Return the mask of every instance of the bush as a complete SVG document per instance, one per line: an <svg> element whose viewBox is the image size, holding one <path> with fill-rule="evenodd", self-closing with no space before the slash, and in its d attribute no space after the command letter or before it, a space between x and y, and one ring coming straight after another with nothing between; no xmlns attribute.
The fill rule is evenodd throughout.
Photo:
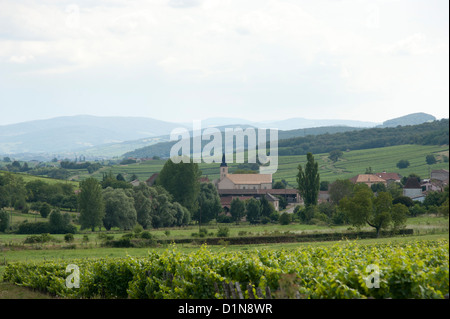
<svg viewBox="0 0 450 319"><path fill-rule="evenodd" d="M144 231L140 233L140 238L147 239L151 239L153 238L152 234L148 231Z"/></svg>
<svg viewBox="0 0 450 319"><path fill-rule="evenodd" d="M66 235L65 233L64 240L68 243L73 242L74 240L74 235L71 233L67 233Z"/></svg>
<svg viewBox="0 0 450 319"><path fill-rule="evenodd" d="M233 222L233 221L232 217L224 214L221 214L217 216L216 221L219 223L229 223Z"/></svg>
<svg viewBox="0 0 450 319"><path fill-rule="evenodd" d="M279 223L282 225L288 225L291 221L291 217L288 213L284 213L280 215L279 219Z"/></svg>
<svg viewBox="0 0 450 319"><path fill-rule="evenodd" d="M48 233L43 233L45 234L37 235L32 235L25 238L24 243L43 243L48 242L55 239Z"/></svg>
<svg viewBox="0 0 450 319"><path fill-rule="evenodd" d="M19 234L35 234L50 233L50 226L48 222L34 222L32 223L24 222L19 225L17 232Z"/></svg>
<svg viewBox="0 0 450 319"><path fill-rule="evenodd" d="M399 169L403 169L408 167L410 164L408 160L400 160L396 165Z"/></svg>
<svg viewBox="0 0 450 319"><path fill-rule="evenodd" d="M229 235L229 229L228 227L220 226L219 227L217 233L217 237L228 237Z"/></svg>

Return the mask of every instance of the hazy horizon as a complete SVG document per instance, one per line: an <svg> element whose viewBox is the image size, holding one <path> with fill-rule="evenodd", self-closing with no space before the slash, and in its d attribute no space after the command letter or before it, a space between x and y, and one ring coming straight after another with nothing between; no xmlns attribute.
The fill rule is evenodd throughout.
<svg viewBox="0 0 450 319"><path fill-rule="evenodd" d="M257 0L155 0L144 2L129 0L101 1L63 1L7 0L0 3L0 125L81 114L97 116L122 116L143 117L178 123L217 117L237 117L259 122L292 118L321 119L345 119L380 123L386 120L424 111L438 118L449 118L449 2L440 0L363 0L335 1Z"/></svg>

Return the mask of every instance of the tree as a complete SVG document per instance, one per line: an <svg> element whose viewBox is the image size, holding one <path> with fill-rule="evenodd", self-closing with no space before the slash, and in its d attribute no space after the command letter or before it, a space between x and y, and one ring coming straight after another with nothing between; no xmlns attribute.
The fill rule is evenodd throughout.
<svg viewBox="0 0 450 319"><path fill-rule="evenodd" d="M350 180L346 179L341 179L343 180L337 180L331 184L329 186L329 190L328 190L331 202L332 201L335 205L339 204L340 200L347 196L351 195L351 194L353 190L354 184L352 184Z"/></svg>
<svg viewBox="0 0 450 319"><path fill-rule="evenodd" d="M393 204L402 204L408 208L414 206L414 202L413 201L410 197L401 195L403 196L399 196L393 199Z"/></svg>
<svg viewBox="0 0 450 319"><path fill-rule="evenodd" d="M270 218L271 214L276 211L272 203L269 202L265 196L261 196L260 202L261 204L261 217L266 217Z"/></svg>
<svg viewBox="0 0 450 319"><path fill-rule="evenodd" d="M385 184L380 182L381 183L375 183L371 185L371 190L375 193L381 192L385 192L387 191L386 186Z"/></svg>
<svg viewBox="0 0 450 319"><path fill-rule="evenodd" d="M247 219L251 224L255 224L259 222L260 222L261 216L261 202L255 199L256 198L252 198L247 201L246 208L246 213Z"/></svg>
<svg viewBox="0 0 450 319"><path fill-rule="evenodd" d="M238 198L234 198L231 202L230 207L230 213L232 217L233 221L237 222L238 223L244 216L246 211L246 207L245 203Z"/></svg>
<svg viewBox="0 0 450 319"><path fill-rule="evenodd" d="M275 189L285 189L286 187L286 186L282 181L278 181L274 183L272 188Z"/></svg>
<svg viewBox="0 0 450 319"><path fill-rule="evenodd" d="M376 237L379 237L381 230L387 228L392 224L395 229L397 229L405 223L408 210L405 205L398 203L393 209L392 201L392 197L389 192L379 192L376 197L366 184L359 184L356 185L352 196L347 196L340 201L339 207L343 212L347 214L350 223L357 227L368 225L376 229Z"/></svg>
<svg viewBox="0 0 450 319"><path fill-rule="evenodd" d="M8 214L6 210L0 209L0 232L5 232L9 227L10 220Z"/></svg>
<svg viewBox="0 0 450 319"><path fill-rule="evenodd" d="M286 212L282 214L279 217L279 223L282 225L288 225L291 221L291 216L287 213Z"/></svg>
<svg viewBox="0 0 450 319"><path fill-rule="evenodd" d="M192 218L202 223L207 223L212 220L215 219L222 210L220 199L217 189L212 183L201 183L200 190L198 198L198 202L199 208Z"/></svg>
<svg viewBox="0 0 450 319"><path fill-rule="evenodd" d="M401 228L406 224L407 218L409 211L407 207L401 203L398 203L393 205L391 214L392 216L393 226L394 230L397 230Z"/></svg>
<svg viewBox="0 0 450 319"><path fill-rule="evenodd" d="M373 200L373 193L366 184L357 184L352 195L346 196L340 200L339 204L339 208L344 212L345 212L351 224L357 227L361 227L365 225L369 219L372 213L373 209L372 198Z"/></svg>
<svg viewBox="0 0 450 319"><path fill-rule="evenodd" d="M328 191L329 189L330 182L328 181L322 181L320 182L320 186L319 190L322 191Z"/></svg>
<svg viewBox="0 0 450 319"><path fill-rule="evenodd" d="M157 185L161 185L165 189L172 195L174 200L188 209L193 214L198 210L198 197L200 190L200 184L199 179L201 175L197 163L195 163L191 160L188 162L173 163L172 159L168 159L159 174L157 180Z"/></svg>
<svg viewBox="0 0 450 319"><path fill-rule="evenodd" d="M79 219L81 227L81 229L91 228L92 231L94 231L95 227L101 227L103 223L103 218L105 214L103 197L102 194L102 188L97 180L91 177L79 183L81 191L78 198L78 205L80 213Z"/></svg>
<svg viewBox="0 0 450 319"><path fill-rule="evenodd" d="M334 150L330 152L328 158L329 156L329 159L333 162L337 162L339 158L343 156L343 152L340 150Z"/></svg>
<svg viewBox="0 0 450 319"><path fill-rule="evenodd" d="M74 233L75 231L75 227L70 225L71 221L70 215L66 213L62 215L59 209L55 209L50 213L49 220L49 224L51 233L65 233L69 232Z"/></svg>
<svg viewBox="0 0 450 319"><path fill-rule="evenodd" d="M300 163L298 166L298 172L297 177L298 189L303 199L306 206L312 205L316 205L318 198L320 183L320 177L318 171L318 163L314 161L314 157L311 153L307 153L307 162L304 171Z"/></svg>
<svg viewBox="0 0 450 319"><path fill-rule="evenodd" d="M437 161L434 155L430 154L431 155L427 155L426 158L426 163L429 165L436 164Z"/></svg>
<svg viewBox="0 0 450 319"><path fill-rule="evenodd" d="M40 207L39 211L41 216L41 217L45 218L49 215L51 211L51 207L48 203L44 202Z"/></svg>
<svg viewBox="0 0 450 319"><path fill-rule="evenodd" d="M117 227L122 230L128 230L132 229L135 225L137 221L137 216L136 211L134 207L134 201L133 197L129 196L124 189L114 189L109 187L102 191L105 204L105 215L103 219L103 224L106 229L109 230L113 227Z"/></svg>
<svg viewBox="0 0 450 319"><path fill-rule="evenodd" d="M396 165L399 169L403 169L408 167L410 164L408 160L400 160Z"/></svg>
<svg viewBox="0 0 450 319"><path fill-rule="evenodd" d="M134 195L134 204L137 216L137 222L145 229L152 226L152 204L151 199L147 196L145 195L144 191L139 190L135 190Z"/></svg>

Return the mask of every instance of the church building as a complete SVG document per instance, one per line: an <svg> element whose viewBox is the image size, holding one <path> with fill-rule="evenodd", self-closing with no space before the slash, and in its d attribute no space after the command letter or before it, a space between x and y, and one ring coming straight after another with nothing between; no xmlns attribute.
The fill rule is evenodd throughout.
<svg viewBox="0 0 450 319"><path fill-rule="evenodd" d="M222 158L222 162L220 166L220 177L217 182L217 186L218 190L233 189L238 189L242 190L249 189L255 190L268 189L272 189L272 174L229 174L227 164L225 160L225 153Z"/></svg>

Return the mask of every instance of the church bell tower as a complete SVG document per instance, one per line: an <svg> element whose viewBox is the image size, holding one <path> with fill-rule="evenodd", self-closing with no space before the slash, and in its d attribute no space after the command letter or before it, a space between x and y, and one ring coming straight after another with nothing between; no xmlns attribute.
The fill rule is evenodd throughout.
<svg viewBox="0 0 450 319"><path fill-rule="evenodd" d="M228 169L227 164L225 160L225 153L223 153L222 160L222 162L220 166L220 180L222 180L228 173Z"/></svg>

